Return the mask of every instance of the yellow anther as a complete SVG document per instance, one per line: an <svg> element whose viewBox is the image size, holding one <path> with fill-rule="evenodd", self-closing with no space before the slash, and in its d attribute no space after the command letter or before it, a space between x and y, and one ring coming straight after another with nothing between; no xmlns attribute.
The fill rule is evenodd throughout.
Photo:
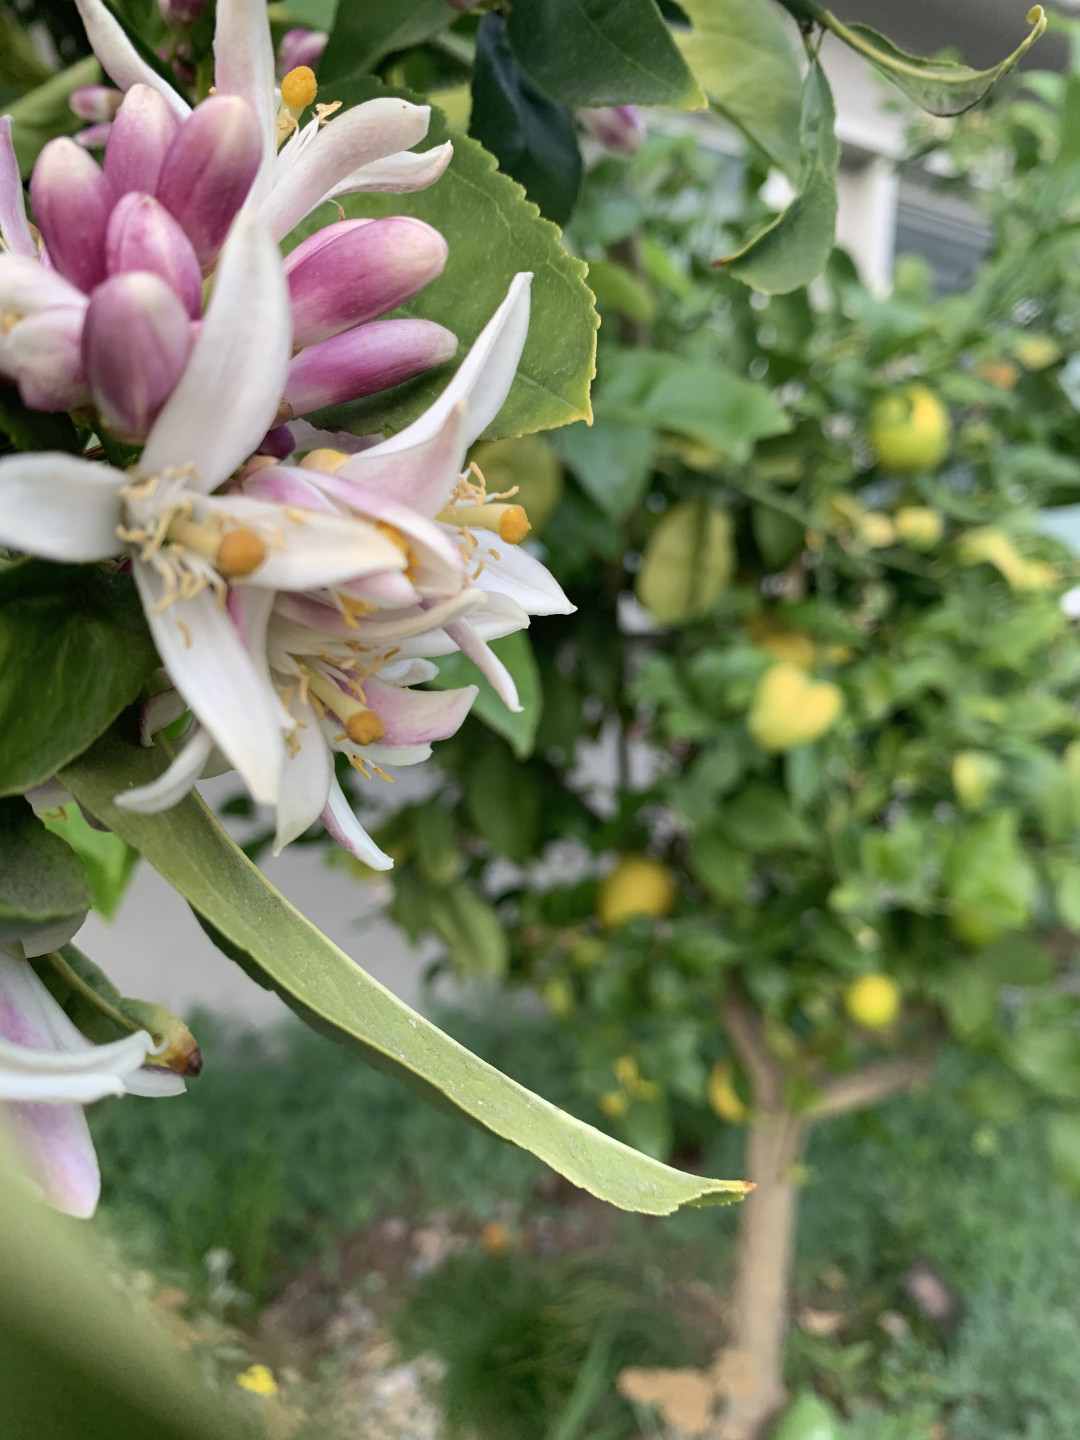
<svg viewBox="0 0 1080 1440"><path fill-rule="evenodd" d="M328 474L334 474L351 458L347 453L330 448L321 448L310 451L300 462L300 467Z"/></svg>
<svg viewBox="0 0 1080 1440"><path fill-rule="evenodd" d="M345 723L346 734L356 745L368 745L382 740L386 733L386 727L380 716L374 711L365 709L356 711Z"/></svg>
<svg viewBox="0 0 1080 1440"><path fill-rule="evenodd" d="M261 470L277 466L280 462L271 455L254 455L243 466L238 475L238 480L242 481L249 478Z"/></svg>
<svg viewBox="0 0 1080 1440"><path fill-rule="evenodd" d="M521 541L531 528L526 511L520 504L488 503L484 504L452 506L440 512L436 519L448 524L496 531L503 542L515 544Z"/></svg>
<svg viewBox="0 0 1080 1440"><path fill-rule="evenodd" d="M317 92L317 84L314 72L308 66L298 66L286 74L281 83L281 95L283 103L295 110L303 110L314 102Z"/></svg>
<svg viewBox="0 0 1080 1440"><path fill-rule="evenodd" d="M242 578L250 575L265 561L267 552L265 542L250 528L239 528L229 532L222 538L215 557L215 567L222 576L228 579Z"/></svg>

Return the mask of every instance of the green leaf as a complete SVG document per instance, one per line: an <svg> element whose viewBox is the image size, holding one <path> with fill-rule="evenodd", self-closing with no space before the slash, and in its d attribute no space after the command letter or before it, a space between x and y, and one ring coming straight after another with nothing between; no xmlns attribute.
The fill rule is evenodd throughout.
<svg viewBox="0 0 1080 1440"><path fill-rule="evenodd" d="M1051 1158L1058 1182L1075 1195L1080 1195L1080 1115L1073 1113L1059 1113L1050 1117L1048 1124L1048 1139Z"/></svg>
<svg viewBox="0 0 1080 1440"><path fill-rule="evenodd" d="M486 487L489 494L517 491L513 498L526 509L534 536L541 534L560 501L564 490L563 470L555 451L545 438L536 434L479 445L470 456L486 479Z"/></svg>
<svg viewBox="0 0 1080 1440"><path fill-rule="evenodd" d="M785 433L791 428L791 419L763 385L746 380L721 365L686 360L673 355L641 350L623 350L609 356L604 380L596 402L598 416L638 427L646 425L695 438L715 447L725 457L736 462L747 461L757 440Z"/></svg>
<svg viewBox="0 0 1080 1440"><path fill-rule="evenodd" d="M525 269L534 272L529 335L509 397L484 438L494 439L561 426L592 417L588 391L595 369L595 336L598 320L585 279L587 266L564 251L557 228L541 218L516 182L497 172L494 158L473 140L454 134L454 158L442 178L426 190L404 195L357 195L342 197L343 210L350 218L410 214L425 220L445 235L450 251L445 271L397 313L432 320L447 326L459 337L461 358L504 298L514 274ZM431 404L447 383L453 367L447 366L394 390L321 412L314 422L359 433L400 430ZM347 86L343 98L353 104L378 94L409 93L384 91L373 79L363 79ZM427 143L438 144L450 137L444 115L433 107ZM327 214L320 210L289 238L297 242L326 223Z"/></svg>
<svg viewBox="0 0 1080 1440"><path fill-rule="evenodd" d="M836 184L839 148L835 133L835 108L829 85L819 61L813 61L804 84L800 128L804 162L795 196L785 211L738 252L714 263L725 266L726 272L755 289L768 294L784 294L809 284L824 267L834 245L838 202Z"/></svg>
<svg viewBox="0 0 1080 1440"><path fill-rule="evenodd" d="M122 575L108 575L93 566L63 566L25 559L0 574L0 794L16 794L42 782L93 742L135 697L158 662L131 579Z"/></svg>
<svg viewBox="0 0 1080 1440"><path fill-rule="evenodd" d="M653 0L514 0L507 23L509 38L520 64L547 95L568 105L590 107L631 104L705 108L706 100L678 49Z"/></svg>
<svg viewBox="0 0 1080 1440"><path fill-rule="evenodd" d="M82 448L70 416L31 410L23 404L16 389L10 384L0 382L0 432L8 436L13 446L20 451L41 450L57 450L79 455Z"/></svg>
<svg viewBox="0 0 1080 1440"><path fill-rule="evenodd" d="M817 843L818 838L813 829L794 812L783 794L759 782L751 782L730 801L723 803L716 821L735 845L752 853L766 852L785 848L810 849Z"/></svg>
<svg viewBox="0 0 1080 1440"><path fill-rule="evenodd" d="M680 50L710 101L779 167L792 181L799 175L802 161L799 95L804 81L791 27L768 0L680 0L694 24L692 30L675 32Z"/></svg>
<svg viewBox="0 0 1080 1440"><path fill-rule="evenodd" d="M664 514L646 544L634 588L639 602L662 624L684 624L707 615L731 579L735 563L731 522L728 512L711 507L704 499L677 504Z"/></svg>
<svg viewBox="0 0 1080 1440"><path fill-rule="evenodd" d="M82 864L70 848L50 834L36 817L28 803L19 796L0 800L0 939L16 937L26 928L68 919L90 909L91 896Z"/></svg>
<svg viewBox="0 0 1080 1440"><path fill-rule="evenodd" d="M93 1440L104 1436L119 1440L255 1440L267 1432L254 1418L254 1407L205 1386L194 1363L179 1348L146 1303L134 1303L134 1292L119 1284L115 1263L106 1266L91 1249L92 1228L73 1226L33 1198L18 1180L18 1164L6 1151L0 1156L0 1321L0 1404L5 1440Z"/></svg>
<svg viewBox="0 0 1080 1440"><path fill-rule="evenodd" d="M553 439L555 446L589 497L614 521L624 520L641 502L649 486L656 447L656 437L653 431L642 426L617 423L598 418L591 426L581 422L563 429Z"/></svg>
<svg viewBox="0 0 1080 1440"><path fill-rule="evenodd" d="M68 103L70 95L78 88L100 82L102 77L100 66L95 58L88 57L56 75L15 102L8 111L12 119L12 140L22 176L28 177L41 149L52 138L75 133L85 124L73 114Z"/></svg>
<svg viewBox="0 0 1080 1440"><path fill-rule="evenodd" d="M147 858L218 934L228 953L279 994L314 1026L358 1050L373 1065L395 1075L431 1099L532 1152L580 1187L621 1208L662 1215L707 1196L729 1198L745 1194L745 1183L712 1180L680 1173L640 1155L565 1114L478 1059L384 989L314 927L272 887L223 830L201 800L191 795L165 815L141 816L116 809L111 798L119 789L151 782L168 764L162 751L139 749L111 734L62 773L61 780L76 797Z"/></svg>
<svg viewBox="0 0 1080 1440"><path fill-rule="evenodd" d="M882 75L929 113L941 116L957 116L977 104L1000 78L1013 68L1046 29L1047 21L1042 5L1036 5L1026 14L1031 31L1016 49L996 66L987 70L977 71L957 61L927 59L909 54L872 28L861 24L844 25L827 11L816 11L815 18L842 41L870 61Z"/></svg>
<svg viewBox="0 0 1080 1440"><path fill-rule="evenodd" d="M833 1411L815 1394L807 1392L799 1396L785 1412L773 1435L773 1440L841 1440L841 1432Z"/></svg>
<svg viewBox="0 0 1080 1440"><path fill-rule="evenodd" d="M93 908L109 921L113 919L132 878L139 855L117 835L96 829L88 823L77 806L69 805L41 817L46 828L65 842L82 861L91 888Z"/></svg>
<svg viewBox="0 0 1080 1440"><path fill-rule="evenodd" d="M509 943L506 930L492 905L463 883L430 895L427 902L429 922L451 951L458 973L469 978L486 979L501 979L505 974L509 961Z"/></svg>
<svg viewBox="0 0 1080 1440"><path fill-rule="evenodd" d="M543 701L538 671L529 638L523 630L491 642L491 648L509 671L517 687L522 709L520 713L511 712L489 683L466 657L458 653L439 658L439 676L430 683L436 689L459 688L473 683L480 688L472 713L509 742L516 756L522 760L532 754Z"/></svg>
<svg viewBox="0 0 1080 1440"><path fill-rule="evenodd" d="M617 311L636 323L643 325L651 324L656 315L656 300L650 288L636 275L624 266L610 260L594 260L589 263L589 284L599 303Z"/></svg>
<svg viewBox="0 0 1080 1440"><path fill-rule="evenodd" d="M527 861L534 852L539 818L539 794L534 781L518 765L507 746L489 743L469 766L465 798L470 819L478 834L498 853L520 863Z"/></svg>
<svg viewBox="0 0 1080 1440"><path fill-rule="evenodd" d="M478 31L473 79L469 133L497 158L500 170L523 185L527 198L538 206L542 215L562 226L568 221L577 199L582 177L582 163L574 120L570 110L538 89L519 66L507 38L506 20L492 11L484 15Z"/></svg>
<svg viewBox="0 0 1080 1440"><path fill-rule="evenodd" d="M345 0L339 6L326 48L319 61L318 74L320 89L330 98L327 86L341 79L371 70L389 54L420 44L458 19L458 12L445 0Z"/></svg>
<svg viewBox="0 0 1080 1440"><path fill-rule="evenodd" d="M947 893L952 903L950 926L960 939L977 946L990 944L1009 930L1021 928L1029 919L1035 895L1035 878L1030 863L1020 846L1016 811L1001 810L965 828L956 835L946 855L945 880Z"/></svg>

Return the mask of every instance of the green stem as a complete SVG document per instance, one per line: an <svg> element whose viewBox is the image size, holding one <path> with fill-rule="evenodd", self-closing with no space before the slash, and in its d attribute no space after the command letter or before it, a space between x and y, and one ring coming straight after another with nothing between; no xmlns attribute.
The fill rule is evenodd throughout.
<svg viewBox="0 0 1080 1440"><path fill-rule="evenodd" d="M60 953L53 951L45 957L66 983L114 1023L127 1032L133 1033L142 1028L113 1006L81 978L77 973L64 959Z"/></svg>

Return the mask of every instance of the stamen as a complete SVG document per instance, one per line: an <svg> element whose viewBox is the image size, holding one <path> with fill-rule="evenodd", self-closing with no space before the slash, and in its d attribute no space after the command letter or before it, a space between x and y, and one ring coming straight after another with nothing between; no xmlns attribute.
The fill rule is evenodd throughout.
<svg viewBox="0 0 1080 1440"><path fill-rule="evenodd" d="M311 451L299 462L299 468L304 468L328 474L335 474L351 457L344 452L330 448L319 448Z"/></svg>
<svg viewBox="0 0 1080 1440"><path fill-rule="evenodd" d="M253 573L266 559L266 546L253 530L243 527L229 532L221 539L215 558L215 566L220 575L228 579L243 578Z"/></svg>
<svg viewBox="0 0 1080 1440"><path fill-rule="evenodd" d="M308 107L315 99L317 92L317 82L314 72L307 66L298 66L286 74L281 83L281 100L292 109L302 110Z"/></svg>
<svg viewBox="0 0 1080 1440"><path fill-rule="evenodd" d="M453 506L440 512L436 518L443 523L495 530L503 541L509 544L518 544L532 528L524 508L521 504L487 503L480 505L463 505Z"/></svg>
<svg viewBox="0 0 1080 1440"><path fill-rule="evenodd" d="M348 738L358 745L369 745L384 738L386 731L385 723L373 710L359 710L346 720L345 727Z"/></svg>

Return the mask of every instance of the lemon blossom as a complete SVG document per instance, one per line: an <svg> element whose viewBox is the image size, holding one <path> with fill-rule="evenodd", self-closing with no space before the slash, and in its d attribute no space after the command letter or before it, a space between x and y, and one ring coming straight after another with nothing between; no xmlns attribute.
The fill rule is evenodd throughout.
<svg viewBox="0 0 1080 1440"><path fill-rule="evenodd" d="M291 326L287 291L276 245L258 214L246 212L234 228L219 263L214 293L186 368L151 428L144 450L130 472L65 454L29 453L0 460L0 544L59 562L128 558L161 660L192 711L259 801L276 803L290 720L244 643L226 601L232 586L252 586L268 592L329 584L371 571L403 569L405 561L400 549L369 524L350 517L301 512L250 497L212 495L255 448L275 419L290 359Z"/></svg>
<svg viewBox="0 0 1080 1440"><path fill-rule="evenodd" d="M264 0L220 0L214 38L214 93L245 99L258 118L263 149L261 166L248 200L263 212L276 240L285 237L317 204L340 195L365 190L403 193L426 187L441 176L453 155L450 142L418 155L410 151L426 135L431 110L394 97L377 97L330 119L334 106L319 106L314 117L300 126L300 117L315 99L314 77L306 66L294 70L277 85L269 20ZM89 41L105 72L124 91L139 83L158 90L179 120L190 114L190 104L141 57L103 0L76 0Z"/></svg>

